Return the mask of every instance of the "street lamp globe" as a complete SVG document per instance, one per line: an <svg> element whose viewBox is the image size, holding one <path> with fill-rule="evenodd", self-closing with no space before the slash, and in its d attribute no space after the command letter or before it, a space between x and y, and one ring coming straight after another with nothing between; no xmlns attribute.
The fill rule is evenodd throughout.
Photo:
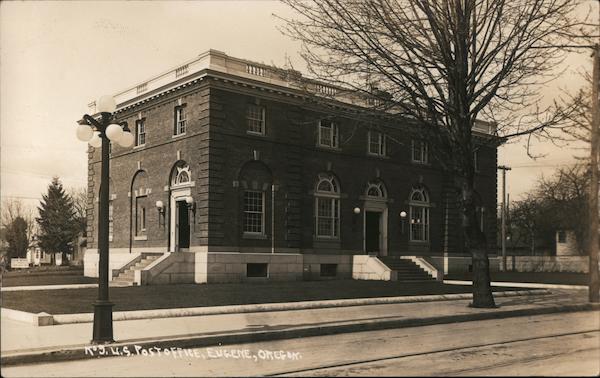
<svg viewBox="0 0 600 378"><path fill-rule="evenodd" d="M106 136L112 141L119 142L123 134L123 130L121 126L117 124L110 124L106 129Z"/></svg>
<svg viewBox="0 0 600 378"><path fill-rule="evenodd" d="M117 143L121 146L124 147L129 147L133 144L134 140L134 137L132 133L128 131L124 131L121 136Z"/></svg>
<svg viewBox="0 0 600 378"><path fill-rule="evenodd" d="M93 129L88 125L84 124L80 124L77 128L76 131L76 135L79 140L83 142L88 142L93 136Z"/></svg>
<svg viewBox="0 0 600 378"><path fill-rule="evenodd" d="M116 104L115 99L111 96L106 95L101 97L100 97L97 103L97 111L101 113L113 113L116 109Z"/></svg>
<svg viewBox="0 0 600 378"><path fill-rule="evenodd" d="M89 141L89 143L92 147L97 148L101 147L102 145L102 140L100 136L100 132L96 131L93 134L92 138Z"/></svg>

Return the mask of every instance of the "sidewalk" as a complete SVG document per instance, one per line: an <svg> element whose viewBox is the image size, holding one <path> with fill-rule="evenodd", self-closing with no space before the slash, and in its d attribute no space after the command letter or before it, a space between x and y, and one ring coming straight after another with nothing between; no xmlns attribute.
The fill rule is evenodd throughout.
<svg viewBox="0 0 600 378"><path fill-rule="evenodd" d="M312 336L326 334L406 327L558 312L591 310L600 308L586 303L587 299L586 292L554 290L550 295L529 295L495 298L499 309L477 309L468 307L469 300L405 303L250 313L244 313L114 321L114 336L117 343L111 346L137 345L145 347L177 347L182 348ZM1 347L2 353L1 360L3 365L38 362L52 360L86 358L84 348L89 345L92 333L92 323L82 323L40 327L3 319L1 323L2 340Z"/></svg>

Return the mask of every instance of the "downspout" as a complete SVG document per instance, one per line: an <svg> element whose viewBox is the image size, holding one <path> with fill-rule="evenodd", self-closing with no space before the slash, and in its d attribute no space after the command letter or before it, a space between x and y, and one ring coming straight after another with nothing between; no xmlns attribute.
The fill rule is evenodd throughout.
<svg viewBox="0 0 600 378"><path fill-rule="evenodd" d="M271 187L271 192L272 196L271 197L271 253L274 254L275 252L275 186L273 183Z"/></svg>

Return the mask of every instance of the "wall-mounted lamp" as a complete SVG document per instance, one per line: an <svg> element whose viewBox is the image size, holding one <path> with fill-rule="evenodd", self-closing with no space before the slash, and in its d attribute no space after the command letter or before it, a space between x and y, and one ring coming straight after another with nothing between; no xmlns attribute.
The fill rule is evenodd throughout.
<svg viewBox="0 0 600 378"><path fill-rule="evenodd" d="M361 210L358 206L353 208L353 214L356 215L352 217L352 228L353 232L356 232L356 226L358 215L360 214Z"/></svg>
<svg viewBox="0 0 600 378"><path fill-rule="evenodd" d="M401 233L404 234L405 230L405 223L407 215L408 214L404 211L402 211L400 212L401 228Z"/></svg>
<svg viewBox="0 0 600 378"><path fill-rule="evenodd" d="M159 217L159 228L161 225L161 218L162 220L162 226L164 226L165 209L164 204L163 202L159 200L160 201L156 201L155 205L158 211Z"/></svg>

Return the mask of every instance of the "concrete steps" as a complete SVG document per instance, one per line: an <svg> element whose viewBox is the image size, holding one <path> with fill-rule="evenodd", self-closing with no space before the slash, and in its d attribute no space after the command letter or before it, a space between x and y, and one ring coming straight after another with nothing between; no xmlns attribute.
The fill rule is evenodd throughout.
<svg viewBox="0 0 600 378"><path fill-rule="evenodd" d="M111 286L122 287L127 286L131 286L135 285L134 279L136 270L141 270L152 263L162 255L148 255L142 254L143 258L139 261L133 265L114 276L111 282Z"/></svg>
<svg viewBox="0 0 600 378"><path fill-rule="evenodd" d="M428 273L411 260L407 259L403 259L387 256L389 257L379 257L380 261L384 263L387 267L396 272L397 276L397 281L431 281L436 279L431 277Z"/></svg>

